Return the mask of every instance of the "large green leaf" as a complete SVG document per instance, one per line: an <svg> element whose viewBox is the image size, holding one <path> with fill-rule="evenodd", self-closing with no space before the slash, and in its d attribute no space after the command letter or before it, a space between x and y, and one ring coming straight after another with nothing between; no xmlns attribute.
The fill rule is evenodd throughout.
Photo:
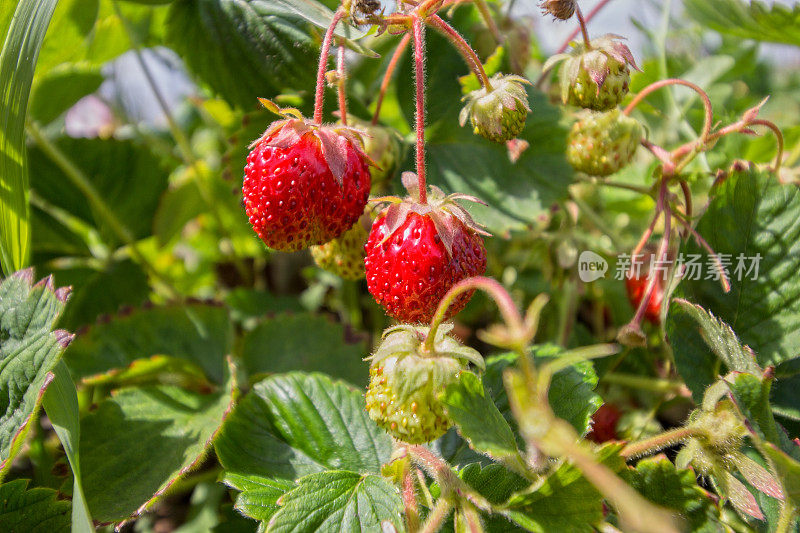
<svg viewBox="0 0 800 533"><path fill-rule="evenodd" d="M543 533L554 531L566 531L578 533L595 531L593 526L599 523L604 517L602 496L577 468L570 464L564 463L542 483L536 485L527 491L513 495L505 507L510 518L528 531ZM608 445L597 453L602 463L615 471L624 469L624 462L618 454L619 445Z"/></svg>
<svg viewBox="0 0 800 533"><path fill-rule="evenodd" d="M692 392L696 402L701 404L706 387L717 379L723 362L730 371L761 373L751 349L742 345L730 326L705 310L700 306L676 297L671 303L666 326L667 336L672 347L677 369Z"/></svg>
<svg viewBox="0 0 800 533"><path fill-rule="evenodd" d="M201 463L227 412L232 408L235 390L233 378L229 373L224 386L214 393L202 394L167 385L120 389L110 398L101 403L95 411L85 416L81 422L80 448L84 490L93 517L98 521L116 522L142 512L155 502L182 475Z"/></svg>
<svg viewBox="0 0 800 533"><path fill-rule="evenodd" d="M729 325L742 342L754 349L759 366L779 365L796 357L800 348L800 282L796 274L800 268L800 192L795 185L783 185L771 173L748 166L740 171L734 171L711 191L713 198L696 229L720 256L730 260L731 292L724 293L719 282L712 279L685 279L678 287L674 295L701 306ZM709 263L706 253L693 240L682 247L683 255L698 254L703 265ZM670 325L673 319L668 315L667 331L675 330L680 324ZM742 269L737 271L739 254L745 258ZM758 264L758 272L747 272L747 267ZM760 261L749 260L759 256Z"/></svg>
<svg viewBox="0 0 800 533"><path fill-rule="evenodd" d="M302 368L313 369L358 385L366 385L368 374L368 367L363 360L368 353L365 341L348 343L345 338L345 331L341 324L334 323L324 317L304 313L302 314L281 314L265 321L246 334L242 340L241 357L244 369L251 375L267 372L274 373L288 372L293 369Z"/></svg>
<svg viewBox="0 0 800 533"><path fill-rule="evenodd" d="M262 522L268 521L279 508L278 499L284 494L295 487L295 482L279 479L270 479L255 475L245 475L226 472L223 481L230 487L239 491L235 501L235 508L245 515Z"/></svg>
<svg viewBox="0 0 800 533"><path fill-rule="evenodd" d="M552 409L557 416L569 422L580 434L584 435L589 432L592 414L603 404L602 399L592 390L596 387L598 379L591 362L580 362L558 372L553 376L549 390L548 399ZM484 384L491 393L494 401L507 418L511 419L511 413L502 378L503 371L511 365L516 363L517 358L515 354L510 353L491 357L487 360L487 369L484 376ZM557 345L535 345L531 349L536 364L541 364L559 356L564 350Z"/></svg>
<svg viewBox="0 0 800 533"><path fill-rule="evenodd" d="M462 372L458 382L448 385L443 400L449 416L455 424L459 433L470 445L473 449L507 465L511 468L524 473L527 469L523 458L518 450L515 436L510 426L485 390L480 378L470 372Z"/></svg>
<svg viewBox="0 0 800 533"><path fill-rule="evenodd" d="M314 85L317 50L305 29L306 23L285 6L264 0L177 0L171 4L167 28L167 40L170 46L181 55L190 69L216 92L232 103L248 109L257 106L257 96L271 97L285 88L306 88L310 90Z"/></svg>
<svg viewBox="0 0 800 533"><path fill-rule="evenodd" d="M0 136L0 267L7 274L26 266L28 260L30 243L30 208L28 199L29 185L25 140L25 122L32 80L43 40L58 0L43 0L39 2L28 1L19 3L5 40L0 58Z"/></svg>
<svg viewBox="0 0 800 533"><path fill-rule="evenodd" d="M741 38L789 44L800 46L800 6L796 5L791 7L783 5L779 2L770 2L769 5L762 1L754 0L747 2L740 0L685 0L685 4L688 14L699 22L715 30Z"/></svg>
<svg viewBox="0 0 800 533"><path fill-rule="evenodd" d="M581 362L558 372L553 376L548 398L556 415L570 422L580 434L588 434L592 415L603 403L601 398L593 392L598 380L591 362ZM516 364L517 354L507 353L487 358L485 371L482 378L486 397L496 406L512 428L516 429L517 425L512 415L502 376L504 370L510 366ZM485 463L486 458L474 452L456 432L452 430L433 443L437 452L453 464L462 466L472 463ZM531 348L533 357L544 363L550 358L557 357L564 349L554 345L536 345Z"/></svg>
<svg viewBox="0 0 800 533"><path fill-rule="evenodd" d="M220 306L201 304L191 304L183 306L138 309L93 326L78 337L67 352L65 360L77 379L83 378L128 366L136 360L153 355L167 355L189 361L199 366L213 382L222 383L225 364L225 356L231 353L233 331L226 310Z"/></svg>
<svg viewBox="0 0 800 533"><path fill-rule="evenodd" d="M558 109L550 104L542 93L532 87L528 87L530 112L525 129L519 137L530 144L515 164L511 162L505 145L494 143L474 134L470 127L460 127L458 123L461 91L458 77L470 72L449 41L430 30L428 34L427 63L436 67L429 69L428 98L427 160L429 181L450 192L464 193L476 196L488 204L466 206L476 219L498 236L504 236L510 231L524 231L554 203L567 198L567 186L572 182L573 172L565 160L566 130L560 122L561 117ZM407 54L398 76L398 98L409 123L413 123L414 103L411 54ZM466 13L456 15L456 22L466 26Z"/></svg>
<svg viewBox="0 0 800 533"><path fill-rule="evenodd" d="M26 489L28 480L18 479L13 481L0 485L0 530L10 533L57 533L70 531L70 521L69 514L70 506L68 502L57 499L58 493L51 489L41 487Z"/></svg>
<svg viewBox="0 0 800 533"><path fill-rule="evenodd" d="M168 173L157 156L145 146L129 141L61 138L54 143L63 153L68 154L72 162L81 169L122 224L130 230L135 238L144 238L152 234L152 221L162 194L167 189ZM31 157L31 186L46 201L99 228L107 243L117 242L115 235L94 213L90 203L79 189L74 186L57 165L36 148L30 151Z"/></svg>
<svg viewBox="0 0 800 533"><path fill-rule="evenodd" d="M381 465L389 459L392 450L391 439L370 420L366 411L362 392L340 382L335 382L323 375L297 372L269 377L256 384L225 423L215 444L217 455L226 471L237 474L266 476L294 480L305 475L331 469L341 469L358 472L379 472Z"/></svg>
<svg viewBox="0 0 800 533"><path fill-rule="evenodd" d="M79 451L80 433L79 409L76 389L66 364L61 360L55 368L53 381L45 392L42 404L53 427L60 440L72 470L73 480L71 523L71 532L76 533L85 533L94 531L90 514L83 490Z"/></svg>
<svg viewBox="0 0 800 533"><path fill-rule="evenodd" d="M391 524L395 531L404 531L403 504L398 491L390 482L379 475L334 470L312 474L299 479L297 487L280 498L280 509L272 516L268 526L269 531L277 533L303 531L325 533L376 531L384 530L384 524Z"/></svg>
<svg viewBox="0 0 800 533"><path fill-rule="evenodd" d="M711 495L697 485L696 474L691 470L679 470L665 456L661 455L656 457L643 459L638 462L630 477L632 487L648 500L661 506L675 511L687 519L689 525L694 532L705 532L724 531L723 527L713 518L720 513L714 507Z"/></svg>
<svg viewBox="0 0 800 533"><path fill-rule="evenodd" d="M69 296L69 288L54 289L51 277L33 285L33 270L18 271L0 283L0 478L4 475L21 445L40 406L45 389L53 378L52 371L73 336L63 330L52 330Z"/></svg>

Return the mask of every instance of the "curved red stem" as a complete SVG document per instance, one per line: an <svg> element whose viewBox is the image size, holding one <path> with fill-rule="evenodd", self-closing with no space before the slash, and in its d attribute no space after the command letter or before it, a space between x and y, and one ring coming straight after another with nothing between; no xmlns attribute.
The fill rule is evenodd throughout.
<svg viewBox="0 0 800 533"><path fill-rule="evenodd" d="M425 158L425 143L424 139L425 119L425 91L424 68L424 27L421 17L415 16L412 23L413 28L415 75L416 97L416 119L415 123L416 135L416 165L419 189L419 201L422 205L427 203L427 196Z"/></svg>
<svg viewBox="0 0 800 533"><path fill-rule="evenodd" d="M391 59L388 65L382 81L376 103L376 108L372 118L372 124L375 125L378 123L381 107L386 93L394 72L411 39L411 34L405 34L395 50Z"/></svg>
<svg viewBox="0 0 800 533"><path fill-rule="evenodd" d="M339 108L342 124L347 127L347 108L345 87L346 81L345 48L342 44L338 47L337 60L337 87Z"/></svg>
<svg viewBox="0 0 800 533"><path fill-rule="evenodd" d="M315 95L314 114L314 121L317 125L322 124L323 114L325 79L325 75L327 68L329 54L335 28L339 21L344 17L345 13L340 9L335 12L331 23L327 30L323 40L318 67Z"/></svg>

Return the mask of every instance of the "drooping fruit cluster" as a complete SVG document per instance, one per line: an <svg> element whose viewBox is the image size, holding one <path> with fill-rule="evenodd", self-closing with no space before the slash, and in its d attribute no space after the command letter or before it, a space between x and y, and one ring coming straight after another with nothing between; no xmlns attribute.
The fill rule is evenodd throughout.
<svg viewBox="0 0 800 533"><path fill-rule="evenodd" d="M370 417L393 437L406 443L419 444L432 441L445 433L452 423L447 414L440 397L447 385L456 381L461 372L467 371L470 362L482 369L485 365L478 351L462 345L448 333L453 326L444 324L437 330L432 351L426 351L423 345L430 328L419 326L401 325L386 330L381 343L371 358L370 379L366 394L366 408Z"/></svg>
<svg viewBox="0 0 800 533"><path fill-rule="evenodd" d="M273 123L253 145L246 164L243 191L246 213L255 232L271 248L283 251L295 251L336 238L352 227L363 212L368 198L371 182L368 158L364 152L357 132L347 128L312 124L301 118L288 118Z"/></svg>
<svg viewBox="0 0 800 533"><path fill-rule="evenodd" d="M354 280L364 279L365 275L364 257L365 257L364 247L368 237L368 228L371 223L369 215L365 214L348 230L340 236L324 244L310 247L313 259L318 266L335 274L345 279Z"/></svg>
<svg viewBox="0 0 800 533"><path fill-rule="evenodd" d="M459 122L462 127L469 118L475 133L480 135L489 140L500 143L516 138L524 129L526 118L530 111L527 95L523 84L531 84L528 80L520 76L512 75L497 74L490 79L490 87L483 87L468 94L464 98L467 103L461 111L459 117Z"/></svg>
<svg viewBox="0 0 800 533"><path fill-rule="evenodd" d="M404 182L411 195L405 199L390 196L382 200L393 202L378 217L373 225L366 247L366 273L369 291L390 316L402 322L417 323L430 322L441 299L454 284L463 279L485 273L486 254L481 235L488 235L455 200L479 201L472 197L460 194L446 195L436 187L431 187L425 204L419 203L416 186L416 174L404 173ZM472 291L458 297L449 310L448 317L458 313L472 297Z"/></svg>
<svg viewBox="0 0 800 533"><path fill-rule="evenodd" d="M630 49L618 40L622 38L614 35L607 35L590 41L588 46L584 43L572 42L573 50L569 53L559 54L551 57L543 67L548 70L560 62L564 62L560 69L560 78L562 99L565 104L601 111L609 110L618 105L629 91L630 75L629 65L638 70Z"/></svg>
<svg viewBox="0 0 800 533"><path fill-rule="evenodd" d="M588 111L580 113L568 136L567 159L574 169L594 176L607 176L613 174L630 163L640 143L643 134L641 124L636 120L623 114L617 108L607 112L599 113Z"/></svg>

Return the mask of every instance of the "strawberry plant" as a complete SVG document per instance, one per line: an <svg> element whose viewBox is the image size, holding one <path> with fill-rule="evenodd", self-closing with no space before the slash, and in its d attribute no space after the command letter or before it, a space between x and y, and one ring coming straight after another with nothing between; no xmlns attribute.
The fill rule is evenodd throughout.
<svg viewBox="0 0 800 533"><path fill-rule="evenodd" d="M791 532L800 529L800 193L798 189L800 80L790 66L800 55L800 6L752 0L688 0L633 9L621 2L432 0L11 0L0 5L4 41L0 61L0 494L0 531L537 532ZM547 38L564 29L573 33L558 47Z"/></svg>

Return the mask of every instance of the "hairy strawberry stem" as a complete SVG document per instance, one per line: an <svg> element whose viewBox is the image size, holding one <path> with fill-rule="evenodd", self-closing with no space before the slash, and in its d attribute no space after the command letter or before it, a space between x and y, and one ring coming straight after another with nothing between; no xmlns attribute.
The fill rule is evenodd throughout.
<svg viewBox="0 0 800 533"><path fill-rule="evenodd" d="M751 122L752 125L760 125L768 128L775 134L777 142L777 151L775 163L772 170L777 174L779 173L782 165L784 153L784 138L780 129L777 125L770 121L762 119L757 119Z"/></svg>
<svg viewBox="0 0 800 533"><path fill-rule="evenodd" d="M377 126L383 101L394 72L411 39L411 35L406 33L400 41L391 58L384 75L376 102L376 107L372 119L372 124Z"/></svg>
<svg viewBox="0 0 800 533"><path fill-rule="evenodd" d="M455 284L445 295L440 302L432 320L430 330L423 346L426 351L433 351L434 341L438 328L443 322L449 308L458 296L465 292L472 290L481 290L488 294L495 302L499 309L508 328L513 334L522 336L525 329L525 325L516 305L507 290L496 280L486 277L475 277L465 279Z"/></svg>
<svg viewBox="0 0 800 533"><path fill-rule="evenodd" d="M429 24L438 30L451 41L464 58L468 66L477 76L482 86L486 88L487 92L492 90L492 86L480 60L476 53L463 37L449 24L434 13L426 19Z"/></svg>
<svg viewBox="0 0 800 533"><path fill-rule="evenodd" d="M340 7L334 14L332 21L325 34L321 49L317 75L314 109L314 122L319 125L322 125L323 115L324 94L325 86L325 75L327 68L329 54L335 28L341 19L345 16L345 12Z"/></svg>
<svg viewBox="0 0 800 533"><path fill-rule="evenodd" d="M406 467L403 475L402 494L405 510L405 517L408 531L419 531L419 511L416 494L414 476L410 467Z"/></svg>
<svg viewBox="0 0 800 533"><path fill-rule="evenodd" d="M493 17L486 1L487 0L474 0L475 5L494 39L496 44L501 44L505 40L500 32L498 27Z"/></svg>
<svg viewBox="0 0 800 533"><path fill-rule="evenodd" d="M646 87L638 93L623 111L623 115L628 115L651 93L661 88L673 85L682 85L690 88L699 94L703 103L705 111L704 125L700 136L697 142L703 145L707 142L713 123L713 111L711 102L707 93L701 88L695 84L682 79L672 78L656 82Z"/></svg>
<svg viewBox="0 0 800 533"><path fill-rule="evenodd" d="M658 252L656 256L656 261L662 262L668 260L668 253L671 236L671 225L672 213L667 199L668 187L668 180L662 176L657 208L657 212L663 212L665 219L664 223L665 229ZM636 313L630 324L639 329L647 308L656 286L656 273L651 264L651 271L648 276L648 281L644 295L638 306ZM658 275L662 275L659 271Z"/></svg>
<svg viewBox="0 0 800 533"><path fill-rule="evenodd" d="M337 86L339 110L341 117L341 121L344 126L347 126L347 107L345 87L346 83L345 47L340 43L337 53Z"/></svg>
<svg viewBox="0 0 800 533"><path fill-rule="evenodd" d="M421 17L415 16L412 21L412 28L414 43L415 80L416 96L416 121L415 125L416 135L416 167L418 179L419 195L419 203L427 205L427 193L425 159L425 101L424 56L424 26Z"/></svg>
<svg viewBox="0 0 800 533"><path fill-rule="evenodd" d="M580 31L581 31L586 49L587 51L591 49L591 44L586 21L583 16L582 11L580 7L576 1L576 6L575 10L577 18L579 22Z"/></svg>
<svg viewBox="0 0 800 533"><path fill-rule="evenodd" d="M686 427L680 427L662 433L653 437L636 442L630 443L621 450L620 455L627 460L635 459L653 454L663 449L684 441L696 435L696 430Z"/></svg>

